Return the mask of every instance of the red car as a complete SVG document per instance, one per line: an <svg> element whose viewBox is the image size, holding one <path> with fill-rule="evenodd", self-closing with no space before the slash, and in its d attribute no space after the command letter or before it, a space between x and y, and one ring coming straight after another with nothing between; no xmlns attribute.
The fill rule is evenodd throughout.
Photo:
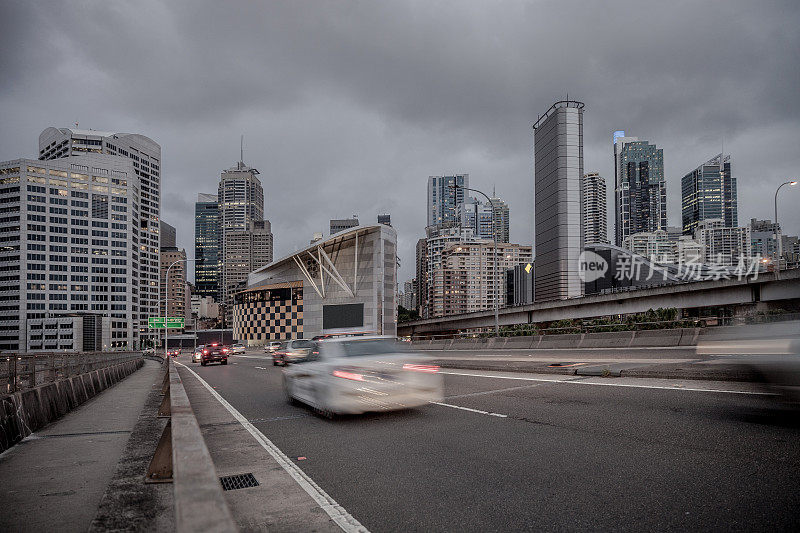
<svg viewBox="0 0 800 533"><path fill-rule="evenodd" d="M228 360L229 348L215 343L204 347L201 357L201 366L205 366L212 362L218 362L223 365L227 365Z"/></svg>

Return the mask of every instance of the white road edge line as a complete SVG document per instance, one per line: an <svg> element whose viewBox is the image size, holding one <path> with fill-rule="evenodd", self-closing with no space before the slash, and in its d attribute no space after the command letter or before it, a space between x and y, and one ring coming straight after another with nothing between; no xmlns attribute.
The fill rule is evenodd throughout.
<svg viewBox="0 0 800 533"><path fill-rule="evenodd" d="M576 385L603 386L652 389L683 391L706 392L751 395L758 395L773 396L774 394L770 392L746 391L740 391L721 389L708 389L687 387L671 386L645 385L610 383L603 383L580 381L573 379L559 379L537 378L510 376L503 376L440 371L441 374L474 377L483 377L487 378L531 381L568 384Z"/></svg>
<svg viewBox="0 0 800 533"><path fill-rule="evenodd" d="M439 402L429 402L432 404L449 407L466 411L492 416L503 418L509 417L508 415L496 413L489 412L475 409Z"/></svg>
<svg viewBox="0 0 800 533"><path fill-rule="evenodd" d="M178 363L196 377L200 382L242 425L281 466L317 503L344 532L370 533L365 527L342 507L297 466L273 443L195 372L190 368L182 363Z"/></svg>

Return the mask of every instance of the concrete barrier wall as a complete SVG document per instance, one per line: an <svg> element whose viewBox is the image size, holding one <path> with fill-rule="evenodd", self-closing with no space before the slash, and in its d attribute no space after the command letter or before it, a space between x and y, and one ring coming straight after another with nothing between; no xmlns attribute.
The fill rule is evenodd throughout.
<svg viewBox="0 0 800 533"><path fill-rule="evenodd" d="M661 330L649 330L635 331L630 346L637 347L649 347L653 346L664 347L679 346L682 335L682 329L665 329Z"/></svg>
<svg viewBox="0 0 800 533"><path fill-rule="evenodd" d="M452 339L437 339L435 340L431 340L429 344L422 345L424 349L439 350L448 349L453 341Z"/></svg>
<svg viewBox="0 0 800 533"><path fill-rule="evenodd" d="M608 332L586 333L580 344L580 348L607 348L628 347L632 340L634 332L630 331L621 331L617 332Z"/></svg>
<svg viewBox="0 0 800 533"><path fill-rule="evenodd" d="M0 397L0 454L33 432L58 419L68 412L134 372L143 366L144 361L140 358L45 384L26 390Z"/></svg>
<svg viewBox="0 0 800 533"><path fill-rule="evenodd" d="M734 328L718 328L719 331L700 328L678 328L672 329L629 331L589 333L579 334L560 334L532 336L519 336L492 338L465 338L426 340L414 341L413 347L423 350L447 350L550 349L615 348L639 347L696 346L699 340L706 340L730 337L735 338Z"/></svg>
<svg viewBox="0 0 800 533"><path fill-rule="evenodd" d="M534 347L540 341L540 336L515 336L506 338L506 342L503 346L504 349L528 349Z"/></svg>
<svg viewBox="0 0 800 533"><path fill-rule="evenodd" d="M583 334L562 334L558 335L543 335L539 344L535 347L538 349L577 349L583 339Z"/></svg>
<svg viewBox="0 0 800 533"><path fill-rule="evenodd" d="M699 336L702 331L702 328L681 328L681 337L679 342L679 346L697 346Z"/></svg>

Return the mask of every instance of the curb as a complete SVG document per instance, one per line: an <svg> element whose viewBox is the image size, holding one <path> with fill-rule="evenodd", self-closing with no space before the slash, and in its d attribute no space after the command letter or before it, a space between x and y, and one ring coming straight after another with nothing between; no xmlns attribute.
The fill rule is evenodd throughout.
<svg viewBox="0 0 800 533"><path fill-rule="evenodd" d="M97 512L88 530L90 533L110 531L174 531L174 511L171 484L152 484L144 482L146 471L166 422L157 416L157 411L162 399L161 389L163 372L159 370L140 412L138 420L134 426L110 481L104 492L99 504Z"/></svg>

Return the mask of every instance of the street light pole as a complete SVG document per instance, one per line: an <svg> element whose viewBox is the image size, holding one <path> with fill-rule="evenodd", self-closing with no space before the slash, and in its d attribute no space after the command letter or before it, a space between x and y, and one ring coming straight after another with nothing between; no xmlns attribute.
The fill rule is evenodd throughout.
<svg viewBox="0 0 800 533"><path fill-rule="evenodd" d="M780 279L780 265L782 254L782 242L778 235L778 222L777 201L778 193L783 186L788 185L792 186L797 185L798 181L787 181L778 186L775 193L774 204L775 219L773 229L776 242L777 260L775 264L775 280Z"/></svg>
<svg viewBox="0 0 800 533"><path fill-rule="evenodd" d="M483 192L476 189L465 187L456 184L452 184L448 187L455 189L461 189L474 192L483 195L489 203L492 209L492 228L494 247L494 269L493 267L494 275L494 310L495 332L495 336L499 338L499 295L497 287L498 275L497 236L497 231L495 217L495 210L494 203L490 197ZM476 211L476 227L477 225L477 215Z"/></svg>
<svg viewBox="0 0 800 533"><path fill-rule="evenodd" d="M192 262L197 261L194 259L177 259L168 266L164 279L164 300L165 304L164 315L164 328L165 332L164 337L164 347L165 359L168 359L168 331L167 324L168 304L169 300L168 293L169 274L172 267L181 262ZM158 304L160 313L161 294L159 289L159 300Z"/></svg>

